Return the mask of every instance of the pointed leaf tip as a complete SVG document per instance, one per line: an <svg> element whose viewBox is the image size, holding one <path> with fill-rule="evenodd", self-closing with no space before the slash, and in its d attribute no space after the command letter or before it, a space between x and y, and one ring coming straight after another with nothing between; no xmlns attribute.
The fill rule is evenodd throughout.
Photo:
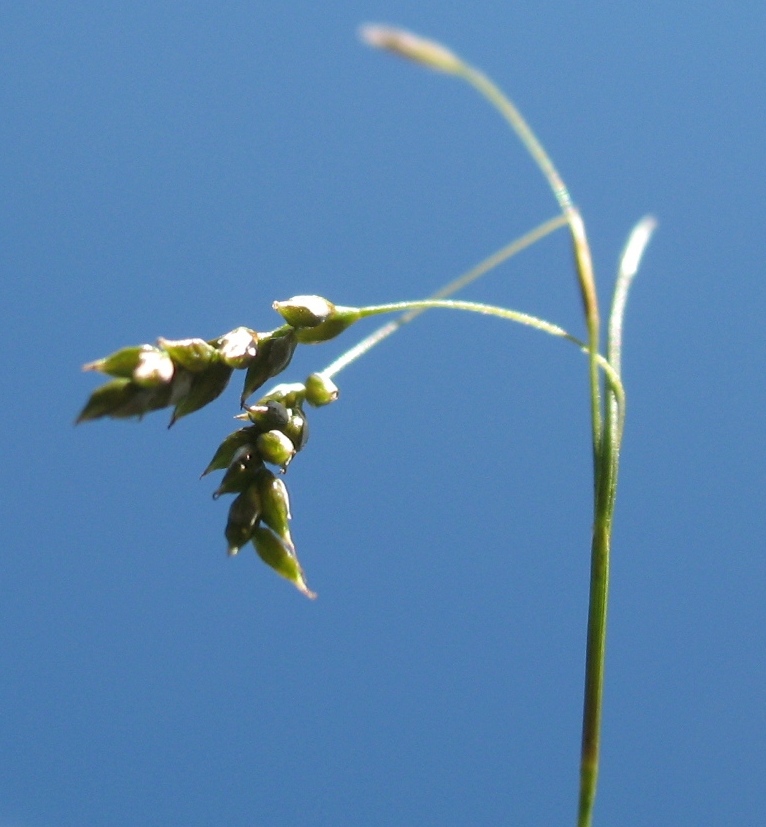
<svg viewBox="0 0 766 827"><path fill-rule="evenodd" d="M399 56L424 65L435 70L453 74L459 73L464 66L456 55L440 43L421 37L403 29L384 25L368 24L360 27L359 34L362 41L370 46L388 51Z"/></svg>

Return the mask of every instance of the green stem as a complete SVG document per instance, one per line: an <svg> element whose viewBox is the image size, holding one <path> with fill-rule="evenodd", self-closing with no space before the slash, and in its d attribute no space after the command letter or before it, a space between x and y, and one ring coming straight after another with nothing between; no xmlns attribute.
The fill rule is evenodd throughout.
<svg viewBox="0 0 766 827"><path fill-rule="evenodd" d="M596 493L593 537L592 541L590 591L587 643L578 827L590 827L597 783L600 749L600 736L604 677L610 565L611 532L615 507L621 443L624 430L625 408L624 390L620 396L616 390L617 384L612 382L607 393L607 411ZM610 316L607 356L610 364L620 380L623 320L629 289L636 274L644 251L656 226L656 220L648 215L635 226L621 255Z"/></svg>
<svg viewBox="0 0 766 827"><path fill-rule="evenodd" d="M600 327L598 301L591 255L583 220L579 211L574 205L568 190L547 152L513 102L483 73L461 60L455 73L470 84L490 103L497 109L511 127L545 177L570 227L578 278L588 333L588 350L590 357L590 382L594 459L594 471L597 466L601 440L602 416L597 356L599 349Z"/></svg>
<svg viewBox="0 0 766 827"><path fill-rule="evenodd" d="M614 503L614 481L608 471L599 477L596 495L595 516L592 540L589 609L588 618L580 780L580 791L578 813L578 827L590 827L597 786L600 752L600 738L603 696L610 561L611 532ZM608 447L602 457L612 467L610 451Z"/></svg>
<svg viewBox="0 0 766 827"><path fill-rule="evenodd" d="M617 373L621 375L621 364L624 315L630 288L636 275L646 248L657 226L657 220L651 215L642 218L631 231L620 258L609 321L607 358ZM613 426L617 429L617 441L619 446L622 435L622 423L614 422ZM614 419L614 411L610 410L609 415Z"/></svg>
<svg viewBox="0 0 766 827"><path fill-rule="evenodd" d="M575 345L583 352L590 355L589 345L559 326L529 314L509 309L481 303L456 300L424 299L426 300L406 301L369 306L359 309L362 318L395 312L420 312L433 309L445 309L466 311L492 316L524 325L570 342ZM357 346L348 351L321 371L321 375L331 379L370 349L371 345L361 349ZM596 354L596 364L605 374L608 385L615 395L619 407L624 399L624 391L619 377L607 360L600 354ZM368 337L359 344L366 344L372 337Z"/></svg>
<svg viewBox="0 0 766 827"><path fill-rule="evenodd" d="M603 422L598 356L600 333L600 323L597 294L591 254L584 223L557 171L540 143L512 102L484 75L471 67L467 66L458 72L499 109L521 140L545 176L569 224L572 236L576 266L588 333L588 343L594 477L594 522L591 557L591 575L587 637L580 794L578 821L579 827L590 827L598 775L600 732L602 710L611 528L619 451L618 437L615 432L611 401L607 407L606 427ZM614 419L624 419L624 407L614 410ZM609 392L608 399L614 399L614 394Z"/></svg>
<svg viewBox="0 0 766 827"><path fill-rule="evenodd" d="M591 572L586 655L586 667L578 827L590 827L597 785L603 693L611 534L615 502L621 438L624 430L625 402L620 373L622 319L629 286L654 226L653 219L645 219L634 230L622 258L609 325L607 359L599 354L600 318L592 259L584 223L562 179L544 148L511 100L486 76L441 45L398 30L384 28L368 32L365 39L372 45L385 48L438 70L460 77L469 83L499 111L515 132L547 180L571 231L577 272L588 335L586 345L560 329L536 319L493 313L577 342L589 354L589 378L591 407L594 479L594 520L591 550ZM604 370L607 378L606 407L603 411L599 368Z"/></svg>
<svg viewBox="0 0 766 827"><path fill-rule="evenodd" d="M489 102L497 109L514 131L546 179L563 213L574 207L569 191L547 152L520 112L512 101L493 81L482 72L469 64L461 61L462 65L457 74L471 85Z"/></svg>
<svg viewBox="0 0 766 827"><path fill-rule="evenodd" d="M578 827L591 827L598 776L604 677L611 535L620 445L625 415L625 393L620 377L612 364L599 353L593 360L589 345L559 326L529 314L485 304L455 300L429 299L391 303L361 308L362 318L393 312L415 313L431 309L453 309L489 315L528 326L573 343L588 356L606 376L611 415L607 417L597 457L593 533L591 551L591 571L587 637ZM325 369L322 374L331 378L369 350L370 346L352 348ZM613 329L621 332L624 304L622 300L619 311L613 314ZM370 336L360 344L371 341Z"/></svg>

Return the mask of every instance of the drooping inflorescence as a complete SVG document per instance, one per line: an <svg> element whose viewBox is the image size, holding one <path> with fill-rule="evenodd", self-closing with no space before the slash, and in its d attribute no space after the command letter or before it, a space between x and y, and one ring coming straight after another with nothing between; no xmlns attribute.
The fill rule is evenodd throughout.
<svg viewBox="0 0 766 827"><path fill-rule="evenodd" d="M312 374L304 383L280 384L237 417L250 424L232 433L221 443L202 476L216 470L224 470L224 475L213 496L217 498L224 494L237 494L230 508L225 532L229 554L234 556L249 540L263 560L308 596L314 596L307 587L289 529L290 511L288 492L283 480L265 466L273 465L283 474L294 457L307 443L310 431L303 405L322 406L338 399L338 391L333 382L319 374Z"/></svg>
<svg viewBox="0 0 766 827"><path fill-rule="evenodd" d="M234 495L225 530L229 555L235 555L249 541L263 560L310 598L288 524L291 518L288 493L282 477L298 451L306 445L309 430L303 405L325 405L339 396L331 377L425 310L444 307L492 315L531 327L570 342L588 355L594 482L594 501L578 824L590 827L598 774L604 673L611 534L624 423L625 395L620 373L623 318L628 291L642 255L657 222L647 216L634 229L622 257L609 320L606 357L599 352L600 315L590 247L583 220L551 158L511 99L487 76L441 44L395 27L366 25L361 32L364 42L435 70L461 78L483 96L506 120L546 179L558 203L561 214L498 251L426 300L356 308L339 308L319 296L300 296L274 305L286 324L263 334L242 326L216 339L158 340L156 344L126 348L84 367L111 375L112 379L92 394L77 420L137 417L162 408L173 407L170 424L208 404L222 393L235 370L245 370L239 418L249 423L223 440L202 476L218 469L225 473L213 496ZM557 325L523 312L472 302L445 301L447 297L557 228L569 226L588 336L584 342ZM245 404L252 394L289 365L297 345L331 340L361 317L403 311L399 320L385 325L344 353L321 373L313 374L302 384L278 385L253 405Z"/></svg>
<svg viewBox="0 0 766 827"><path fill-rule="evenodd" d="M245 370L240 402L244 412L236 416L250 424L232 433L222 442L202 476L218 469L226 472L213 497L235 493L225 531L229 555L234 555L250 541L261 558L308 597L316 596L307 587L289 529L290 512L288 492L282 478L266 467L271 464L283 475L296 453L307 444L309 429L303 405L322 406L338 399L338 389L330 378L316 372L303 383L280 384L252 405L245 404L252 394L287 368L298 344L312 344L330 340L362 317L358 308L337 307L319 296L300 296L273 304L286 323L273 331L263 333L241 326L215 339L157 340L156 344L127 347L84 366L84 370L101 372L113 378L94 391L75 422L105 418L141 418L150 411L173 407L170 424L212 402L225 390L235 370Z"/></svg>

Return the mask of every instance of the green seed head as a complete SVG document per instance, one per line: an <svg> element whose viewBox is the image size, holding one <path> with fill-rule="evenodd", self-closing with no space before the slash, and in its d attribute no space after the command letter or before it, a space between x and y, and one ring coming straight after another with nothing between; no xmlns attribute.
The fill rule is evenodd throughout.
<svg viewBox="0 0 766 827"><path fill-rule="evenodd" d="M287 408L280 402L274 399L271 399L246 408L246 414L248 419L262 431L284 428L288 423L290 419L290 414Z"/></svg>
<svg viewBox="0 0 766 827"><path fill-rule="evenodd" d="M133 378L133 373L140 361L142 354L156 350L149 344L127 347L117 351L104 358L94 361L83 366L83 371L98 371L116 377L128 379Z"/></svg>
<svg viewBox="0 0 766 827"><path fill-rule="evenodd" d="M329 318L335 310L335 306L327 300L319 296L313 295L301 295L281 302L275 301L272 306L283 318L287 323L296 328L312 328L318 326Z"/></svg>
<svg viewBox="0 0 766 827"><path fill-rule="evenodd" d="M98 388L93 392L77 418L76 423L87 421L109 416L115 416L114 412L136 397L135 396L143 390L127 379L115 379Z"/></svg>
<svg viewBox="0 0 766 827"><path fill-rule="evenodd" d="M313 406L317 407L329 404L337 400L339 396L339 389L332 380L319 373L314 373L308 377L305 384L306 390L306 401Z"/></svg>
<svg viewBox="0 0 766 827"><path fill-rule="evenodd" d="M260 495L257 485L252 484L233 501L229 511L225 534L228 545L228 555L235 555L252 537L261 515L261 506Z"/></svg>
<svg viewBox="0 0 766 827"><path fill-rule="evenodd" d="M293 548L289 546L269 528L259 524L253 532L252 541L256 551L263 561L283 577L295 585L301 593L312 599L317 595L307 587L304 575Z"/></svg>
<svg viewBox="0 0 766 827"><path fill-rule="evenodd" d="M305 396L305 386L301 383L281 383L273 388L260 400L258 404L263 404L271 400L277 401L281 403L287 408L293 408L302 406Z"/></svg>
<svg viewBox="0 0 766 827"><path fill-rule="evenodd" d="M256 440L256 446L259 454L264 461L282 468L286 469L296 452L293 442L283 432L276 430L271 430L259 435Z"/></svg>
<svg viewBox="0 0 766 827"><path fill-rule="evenodd" d="M295 335L299 343L311 344L325 342L337 336L361 318L361 311L357 308L349 308L336 306L333 312L327 319L317 326L309 328L300 328L296 330Z"/></svg>
<svg viewBox="0 0 766 827"><path fill-rule="evenodd" d="M297 344L297 340L293 331L288 330L284 335L276 336L265 334L260 339L257 357L250 363L245 377L243 390L241 398L242 403L267 381L282 372L290 363Z"/></svg>
<svg viewBox="0 0 766 827"><path fill-rule="evenodd" d="M263 469L263 462L254 445L244 445L236 452L223 477L221 483L214 493L212 498L216 499L223 494L242 492L256 481L259 470Z"/></svg>
<svg viewBox="0 0 766 827"><path fill-rule="evenodd" d="M262 510L261 519L267 525L292 548L292 542L289 529L290 512L289 497L284 481L265 468L257 477L257 484L261 500Z"/></svg>
<svg viewBox="0 0 766 827"><path fill-rule="evenodd" d="M211 461L203 472L201 476L204 476L213 471L226 468L230 465L239 449L246 445L253 445L258 434L258 430L251 427L247 427L238 430L227 436L217 449Z"/></svg>
<svg viewBox="0 0 766 827"><path fill-rule="evenodd" d="M151 388L168 383L172 380L174 373L174 365L172 359L165 351L155 348L146 348L140 353L136 366L133 371L132 376L133 381L142 387Z"/></svg>
<svg viewBox="0 0 766 827"><path fill-rule="evenodd" d="M289 421L285 427L281 429L285 435L289 437L293 444L296 452L302 450L308 442L309 436L309 430L308 421L302 411L298 408L290 409L291 413Z"/></svg>
<svg viewBox="0 0 766 827"><path fill-rule="evenodd" d="M165 407L170 403L171 385L164 385L154 388L144 388L127 379L114 379L94 391L78 417L76 423L107 417L118 418L142 417L145 413Z"/></svg>
<svg viewBox="0 0 766 827"><path fill-rule="evenodd" d="M159 347L166 351L175 364L192 373L201 372L213 362L219 360L219 352L210 344L202 339L196 338L177 340L168 340L160 337L157 341Z"/></svg>
<svg viewBox="0 0 766 827"><path fill-rule="evenodd" d="M239 327L220 337L217 341L217 347L221 360L230 367L238 369L245 369L255 360L257 353L258 333L245 327Z"/></svg>
<svg viewBox="0 0 766 827"><path fill-rule="evenodd" d="M194 412L208 404L218 397L226 387L233 371L232 367L220 362L213 362L204 371L194 374L183 371L177 371L173 384L174 388L172 397L175 404L175 408L169 426L170 427L180 418Z"/></svg>

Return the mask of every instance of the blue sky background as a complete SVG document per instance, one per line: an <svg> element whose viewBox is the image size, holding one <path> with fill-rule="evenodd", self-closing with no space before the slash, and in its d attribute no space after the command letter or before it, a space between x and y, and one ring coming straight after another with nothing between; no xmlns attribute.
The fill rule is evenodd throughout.
<svg viewBox="0 0 766 827"><path fill-rule="evenodd" d="M607 303L617 256L632 223L650 210L661 222L628 308L624 364L630 409L616 524L598 825L759 824L766 818L764 427L764 116L766 9L762 2L576 3L298 2L286 3L4 3L0 12L0 313L4 333L0 604L0 827L270 825L546 825L574 823L587 595L590 481L585 362L572 348L528 330L462 314L430 313L339 376L342 401L311 416L312 441L290 469L294 535L317 601L308 602L248 553L227 561L222 533L228 504L209 499L215 483L198 475L233 424L237 390L167 432L164 412L142 421L71 425L96 381L79 366L121 346L167 337L213 337L241 324L270 330L272 300L311 291L348 305L421 297L556 211L552 196L499 117L466 86L359 46L355 27L368 20L394 22L443 41L492 75L514 98L553 155L589 225L603 302ZM466 297L509 305L583 331L566 237L559 233L466 291ZM300 351L286 377L294 381L327 364L357 337Z"/></svg>

